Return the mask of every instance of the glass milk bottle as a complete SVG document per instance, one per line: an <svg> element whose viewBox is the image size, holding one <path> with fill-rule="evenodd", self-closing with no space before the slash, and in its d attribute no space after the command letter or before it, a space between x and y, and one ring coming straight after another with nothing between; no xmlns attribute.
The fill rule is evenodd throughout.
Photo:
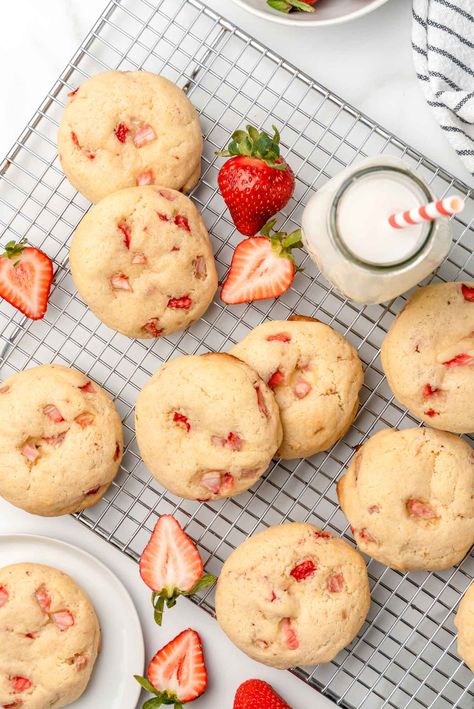
<svg viewBox="0 0 474 709"><path fill-rule="evenodd" d="M446 217L397 229L390 225L389 218L392 214L416 208L436 200L430 188L399 159L381 155L361 162L344 170L325 185L311 198L304 211L302 220L303 244L323 274L341 294L354 302L364 304L383 303L401 294L416 285L438 267L448 253L451 243L451 225Z"/></svg>

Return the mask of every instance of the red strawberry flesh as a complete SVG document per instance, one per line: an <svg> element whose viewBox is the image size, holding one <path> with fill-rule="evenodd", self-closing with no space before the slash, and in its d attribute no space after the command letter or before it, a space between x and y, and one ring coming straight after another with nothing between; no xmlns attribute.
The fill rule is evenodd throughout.
<svg viewBox="0 0 474 709"><path fill-rule="evenodd" d="M465 284L461 285L462 294L465 300L469 302L474 302L474 287L470 287Z"/></svg>
<svg viewBox="0 0 474 709"><path fill-rule="evenodd" d="M8 601L9 599L9 594L5 586L0 586L0 607L4 606Z"/></svg>
<svg viewBox="0 0 474 709"><path fill-rule="evenodd" d="M0 296L32 320L43 318L47 308L47 303L53 277L53 268L51 260L42 252L35 248L21 245L6 246L6 254L0 257Z"/></svg>
<svg viewBox="0 0 474 709"><path fill-rule="evenodd" d="M149 681L155 687L158 696L164 696L181 703L191 702L202 694L207 686L207 675L201 641L198 633L191 629L187 629L158 651L148 666L147 675Z"/></svg>
<svg viewBox="0 0 474 709"><path fill-rule="evenodd" d="M294 567L290 573L293 578L299 582L301 582L312 576L317 570L316 566L312 560L306 560L295 567Z"/></svg>
<svg viewBox="0 0 474 709"><path fill-rule="evenodd" d="M257 679L249 679L238 687L234 700L233 709L292 709L273 689L267 682ZM262 647L268 646L268 642L262 641Z"/></svg>
<svg viewBox="0 0 474 709"><path fill-rule="evenodd" d="M125 123L120 123L115 127L114 132L116 137L119 142L124 143L125 143L129 129Z"/></svg>

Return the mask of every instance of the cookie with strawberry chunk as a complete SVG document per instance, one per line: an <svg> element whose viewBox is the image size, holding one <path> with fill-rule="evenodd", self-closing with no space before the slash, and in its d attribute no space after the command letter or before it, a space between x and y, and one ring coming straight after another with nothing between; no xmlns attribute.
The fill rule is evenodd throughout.
<svg viewBox="0 0 474 709"><path fill-rule="evenodd" d="M100 630L98 618L88 597L72 578L53 567L32 563L18 563L0 569L0 707L30 707L34 709L49 707L56 709L70 704L81 696L89 683L100 646Z"/></svg>
<svg viewBox="0 0 474 709"><path fill-rule="evenodd" d="M141 454L147 468L162 485L173 493L188 499L213 500L234 496L250 488L266 471L281 442L282 433L278 409L273 392L248 365L227 354L217 353L197 356L190 355L177 358L160 367L138 395L135 421L137 439Z"/></svg>
<svg viewBox="0 0 474 709"><path fill-rule="evenodd" d="M458 655L462 658L468 667L474 672L474 581L465 593L459 605L455 619L455 625L458 631L457 646Z"/></svg>
<svg viewBox="0 0 474 709"><path fill-rule="evenodd" d="M338 482L337 491L342 509L351 525L353 534L361 551L392 568L402 571L432 571L446 569L460 562L474 543L474 452L468 443L451 434L427 428L414 428L400 431L389 429L377 432L355 454L345 476Z"/></svg>
<svg viewBox="0 0 474 709"><path fill-rule="evenodd" d="M366 618L370 604L368 576L364 560L352 547L342 540L307 523L289 523L278 526L274 526L252 536L237 548L225 562L218 581L216 593L216 612L218 622L235 645L252 658L265 664L284 669L300 665L311 665L329 662L354 639Z"/></svg>
<svg viewBox="0 0 474 709"><path fill-rule="evenodd" d="M362 365L355 349L344 337L330 327L311 318L294 315L287 321L267 322L255 328L239 343L231 349L231 353L254 368L273 390L279 406L283 429L283 440L278 454L285 459L307 457L329 448L344 435L354 420L359 404L358 395L363 383Z"/></svg>
<svg viewBox="0 0 474 709"><path fill-rule="evenodd" d="M201 171L202 136L198 113L182 90L164 77L144 71L105 71L87 80L71 94L60 123L58 138L59 157L65 174L74 187L92 202L97 202L106 195L126 187L149 184L158 184L188 192L197 184Z"/></svg>
<svg viewBox="0 0 474 709"><path fill-rule="evenodd" d="M154 338L170 334L186 327L201 317L210 305L217 287L217 276L211 243L204 221L191 200L179 192L164 187L146 186L128 188L107 196L87 213L73 235L70 252L70 261L72 276L82 298L102 322L125 335L135 338Z"/></svg>
<svg viewBox="0 0 474 709"><path fill-rule="evenodd" d="M420 288L411 297L391 326L382 346L382 364L389 384L396 398L417 417L434 428L457 433L474 432L474 311L474 282L449 282Z"/></svg>
<svg viewBox="0 0 474 709"><path fill-rule="evenodd" d="M12 504L34 514L52 516L76 512L95 504L104 494L118 471L123 451L123 437L120 417L112 401L102 388L81 372L58 365L42 365L15 374L0 384L0 495Z"/></svg>

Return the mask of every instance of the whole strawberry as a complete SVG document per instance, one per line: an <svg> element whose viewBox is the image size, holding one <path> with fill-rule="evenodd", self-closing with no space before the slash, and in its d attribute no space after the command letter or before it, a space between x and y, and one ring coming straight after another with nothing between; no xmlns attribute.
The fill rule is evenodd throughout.
<svg viewBox="0 0 474 709"><path fill-rule="evenodd" d="M224 156L232 156L219 171L218 182L222 195L228 207L235 225L239 232L248 236L253 236L265 225L268 220L285 206L294 192L295 180L292 169L280 155L280 137L277 128L273 126L274 134L273 138L251 126L247 126L247 131L239 130L234 133L227 150L217 154Z"/></svg>
<svg viewBox="0 0 474 709"><path fill-rule="evenodd" d="M269 684L261 680L256 679L252 679L243 683L237 690L234 701L233 709L292 709L273 689Z"/></svg>

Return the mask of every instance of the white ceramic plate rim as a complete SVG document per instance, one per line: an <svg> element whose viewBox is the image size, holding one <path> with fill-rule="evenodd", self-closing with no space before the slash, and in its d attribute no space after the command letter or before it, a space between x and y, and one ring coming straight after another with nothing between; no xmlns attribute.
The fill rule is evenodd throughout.
<svg viewBox="0 0 474 709"><path fill-rule="evenodd" d="M15 544L25 548L25 553L16 561L10 560L2 566L12 563L20 563L30 560L34 563L45 563L60 569L75 579L73 560L68 565L67 556L79 555L91 570L95 567L95 571L100 575L96 584L98 594L102 592L101 580L107 579L109 585L114 586L114 599L123 609L117 621L127 628L126 634L128 651L124 659L127 665L122 667L108 667L104 664L100 668L100 653L89 684L82 696L70 706L80 709L95 709L99 706L106 706L110 709L135 709L141 692L140 686L132 678L133 674L143 674L145 659L145 650L142 630L138 614L129 592L113 572L101 561L88 552L75 545L47 536L31 534L0 534L0 550L3 544ZM102 694L103 675L107 674L113 679L123 673L133 680L126 685L120 697L112 696L104 690ZM41 547L50 549L56 547L64 554L58 556L57 563L41 559ZM109 626L103 623L103 619L97 611L102 631L109 632ZM77 583L82 586L81 578L77 577ZM90 594L93 605L95 599ZM93 693L88 692L93 688Z"/></svg>
<svg viewBox="0 0 474 709"><path fill-rule="evenodd" d="M263 19L285 25L305 27L319 27L338 24L359 18L371 12L386 3L389 0L374 0L367 6L349 13L341 17L337 18L323 20L311 19L305 19L304 23L283 14L281 17L268 11L260 10L253 7L247 4L246 0L231 0L243 9Z"/></svg>

